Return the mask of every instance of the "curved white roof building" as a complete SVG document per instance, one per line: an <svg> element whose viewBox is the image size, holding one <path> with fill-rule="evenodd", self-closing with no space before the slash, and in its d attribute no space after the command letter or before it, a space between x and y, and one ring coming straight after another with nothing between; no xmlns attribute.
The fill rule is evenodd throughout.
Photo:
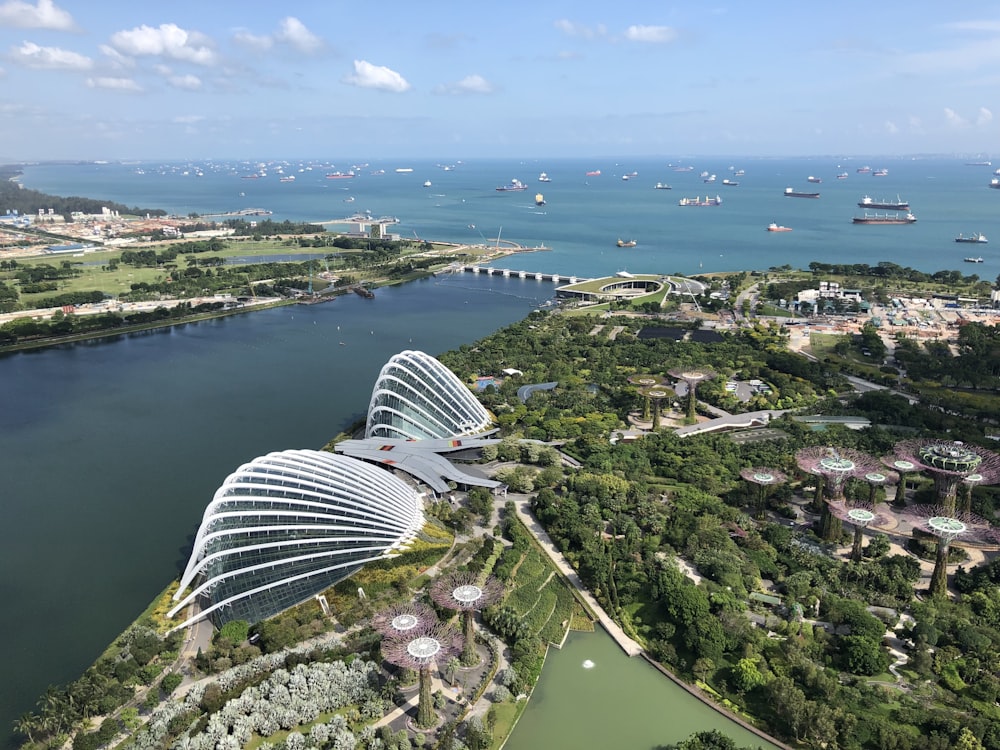
<svg viewBox="0 0 1000 750"><path fill-rule="evenodd" d="M373 390L368 410L365 438L380 437L412 440L449 438L480 433L490 428L492 421L489 413L455 374L433 357L423 352L406 350L392 357L381 370Z"/></svg>
<svg viewBox="0 0 1000 750"><path fill-rule="evenodd" d="M207 507L195 539L193 551L174 600L179 603L167 614L172 617L195 599L202 610L177 628L208 614L217 626L234 619L258 622L304 600L353 573L368 562L387 556L414 537L423 525L422 498L413 488L382 468L348 457L317 450L287 450L262 456L238 468L222 484Z"/></svg>

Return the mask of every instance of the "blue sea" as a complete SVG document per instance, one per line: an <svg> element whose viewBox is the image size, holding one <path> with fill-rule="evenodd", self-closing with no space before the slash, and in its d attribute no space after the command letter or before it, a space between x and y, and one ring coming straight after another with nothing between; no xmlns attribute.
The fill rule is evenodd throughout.
<svg viewBox="0 0 1000 750"><path fill-rule="evenodd" d="M1000 256L987 246L955 244L955 236L980 232L1000 243L1000 191L987 188L995 167L968 165L956 158L718 159L475 160L439 162L406 160L358 165L356 179L326 180L327 172L351 170L354 160L268 162L266 178L241 179L261 169L258 163L220 162L158 163L90 163L30 166L21 178L24 186L59 195L85 195L187 216L264 207L277 219L328 221L363 211L399 217L396 229L403 237L471 243L494 243L497 237L529 246L544 245L552 249L502 260L505 267L583 276L607 275L619 271L690 274L783 266L806 268L811 261L872 264L888 261L930 272L949 268L991 279L1000 274ZM911 225L852 225L851 218L864 212L856 204L864 197L908 200L918 221ZM719 207L680 207L679 199L719 195L723 200ZM785 188L821 192L818 199L789 198L783 195ZM516 178L528 186L524 192L498 192L495 188ZM793 228L793 232L769 233L765 227L772 222ZM889 170L884 177L855 171L861 166ZM635 248L616 248L618 238L637 241ZM967 255L984 256L982 265L962 262ZM718 176L715 183L703 183L702 171ZM537 192L544 194L545 206L534 205ZM296 181L280 182L278 168ZM692 171L677 172L672 165L692 166ZM722 185L724 178L740 182L736 187ZM670 185L672 190L653 189L658 182ZM537 181L543 171L552 181ZM808 183L809 175L823 182Z"/></svg>

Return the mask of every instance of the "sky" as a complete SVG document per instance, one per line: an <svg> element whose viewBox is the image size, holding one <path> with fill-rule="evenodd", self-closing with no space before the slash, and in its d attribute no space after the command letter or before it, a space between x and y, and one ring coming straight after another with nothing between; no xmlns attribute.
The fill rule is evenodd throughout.
<svg viewBox="0 0 1000 750"><path fill-rule="evenodd" d="M1000 156L1000 4L993 0L912 0L905 4L851 0L834 3L777 0L709 2L559 0L484 2L461 0L284 0L175 0L152 3L130 0L0 0L0 156L1 160L388 157L466 158L729 155L760 156L952 154Z"/></svg>

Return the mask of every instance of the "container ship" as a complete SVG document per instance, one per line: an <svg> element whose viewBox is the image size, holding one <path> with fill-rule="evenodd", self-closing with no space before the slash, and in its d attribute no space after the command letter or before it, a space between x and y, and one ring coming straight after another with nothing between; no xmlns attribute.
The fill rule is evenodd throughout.
<svg viewBox="0 0 1000 750"><path fill-rule="evenodd" d="M787 197L814 198L820 198L820 192L807 192L795 191L793 188L789 187L785 189L784 194Z"/></svg>
<svg viewBox="0 0 1000 750"><path fill-rule="evenodd" d="M870 214L866 213L861 217L853 217L852 221L856 224L911 224L917 221L916 217L911 213L901 214Z"/></svg>
<svg viewBox="0 0 1000 750"><path fill-rule="evenodd" d="M910 207L908 202L900 199L898 195L896 201L874 200L866 194L857 204L859 207L867 209L879 209L897 211L908 211Z"/></svg>

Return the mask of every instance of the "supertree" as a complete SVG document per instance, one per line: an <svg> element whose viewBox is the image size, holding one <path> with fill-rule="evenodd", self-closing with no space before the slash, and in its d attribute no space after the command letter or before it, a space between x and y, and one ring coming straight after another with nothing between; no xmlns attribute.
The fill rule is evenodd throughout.
<svg viewBox="0 0 1000 750"><path fill-rule="evenodd" d="M399 667L419 671L419 697L416 724L422 728L432 727L438 722L434 711L431 684L431 664L445 662L461 651L461 637L454 628L437 623L423 627L415 628L404 635L384 638L381 647L383 657L389 662Z"/></svg>
<svg viewBox="0 0 1000 750"><path fill-rule="evenodd" d="M997 543L1000 539L997 529L991 527L988 521L972 513L965 513L940 505L916 505L906 509L905 516L912 524L914 529L918 529L938 539L935 565L932 575L929 590L930 596L941 596L947 593L947 567L949 546L955 540L960 538L966 542Z"/></svg>
<svg viewBox="0 0 1000 750"><path fill-rule="evenodd" d="M900 480L900 474L894 471L885 472L879 471L870 471L863 476L864 480L869 486L869 493L868 502L874 506L876 504L875 497L876 491L879 486L892 485L897 484Z"/></svg>
<svg viewBox="0 0 1000 750"><path fill-rule="evenodd" d="M686 383L688 392L687 397L688 401L687 406L687 416L689 420L695 419L696 391L697 385L703 381L711 379L715 377L716 373L709 369L698 369L676 368L668 371L671 376Z"/></svg>
<svg viewBox="0 0 1000 750"><path fill-rule="evenodd" d="M893 452L898 459L914 464L920 470L928 472L934 478L937 501L950 513L956 510L956 494L958 485L969 476L978 474L977 483L992 484L1000 480L1000 455L988 450L958 442L930 439L910 439L895 444Z"/></svg>
<svg viewBox="0 0 1000 750"><path fill-rule="evenodd" d="M374 629L383 636L394 638L405 638L408 634L421 631L438 623L437 615L432 608L424 604L415 602L393 605L377 613L372 617L371 624Z"/></svg>
<svg viewBox="0 0 1000 750"><path fill-rule="evenodd" d="M660 404L663 399L670 397L672 392L666 387L658 385L640 388L640 393L645 396L647 405L651 401L653 402L652 425L654 431L660 427L660 419L661 415Z"/></svg>
<svg viewBox="0 0 1000 750"><path fill-rule="evenodd" d="M775 485L784 483L787 479L787 475L776 469L761 467L743 468L740 473L743 479L758 486L758 493L755 499L757 519L763 519L765 515L766 500L769 487Z"/></svg>
<svg viewBox="0 0 1000 750"><path fill-rule="evenodd" d="M665 382L663 377L651 374L636 374L628 377L628 382L633 385L639 386L639 393L645 397L644 403L643 420L650 421L650 405L651 397L647 391L656 387L664 385Z"/></svg>
<svg viewBox="0 0 1000 750"><path fill-rule="evenodd" d="M831 513L840 520L854 526L854 536L851 559L859 562L862 558L863 530L873 525L884 525L888 519L886 515L876 511L875 506L869 503L854 503L849 506L843 501L835 501L828 504Z"/></svg>
<svg viewBox="0 0 1000 750"><path fill-rule="evenodd" d="M875 471L878 465L877 461L871 456L852 449L838 449L829 447L815 446L802 449L795 454L797 464L804 471L822 478L822 490L825 501L822 505L821 512L820 536L828 542L839 538L842 532L842 525L837 517L830 512L828 503L843 500L845 482L851 477L862 477Z"/></svg>
<svg viewBox="0 0 1000 750"><path fill-rule="evenodd" d="M442 607L462 613L464 642L461 658L462 663L467 666L477 663L478 657L475 647L474 630L474 613L486 608L499 601L503 594L503 586L498 579L490 575L481 584L477 579L477 575L469 572L455 572L436 579L431 586L430 591L431 598Z"/></svg>
<svg viewBox="0 0 1000 750"><path fill-rule="evenodd" d="M881 461L885 466L894 471L899 475L899 491L897 492L894 504L900 507L905 506L906 493L907 487L907 475L911 473L915 473L920 471L920 467L910 461L902 459L892 454L881 457Z"/></svg>

